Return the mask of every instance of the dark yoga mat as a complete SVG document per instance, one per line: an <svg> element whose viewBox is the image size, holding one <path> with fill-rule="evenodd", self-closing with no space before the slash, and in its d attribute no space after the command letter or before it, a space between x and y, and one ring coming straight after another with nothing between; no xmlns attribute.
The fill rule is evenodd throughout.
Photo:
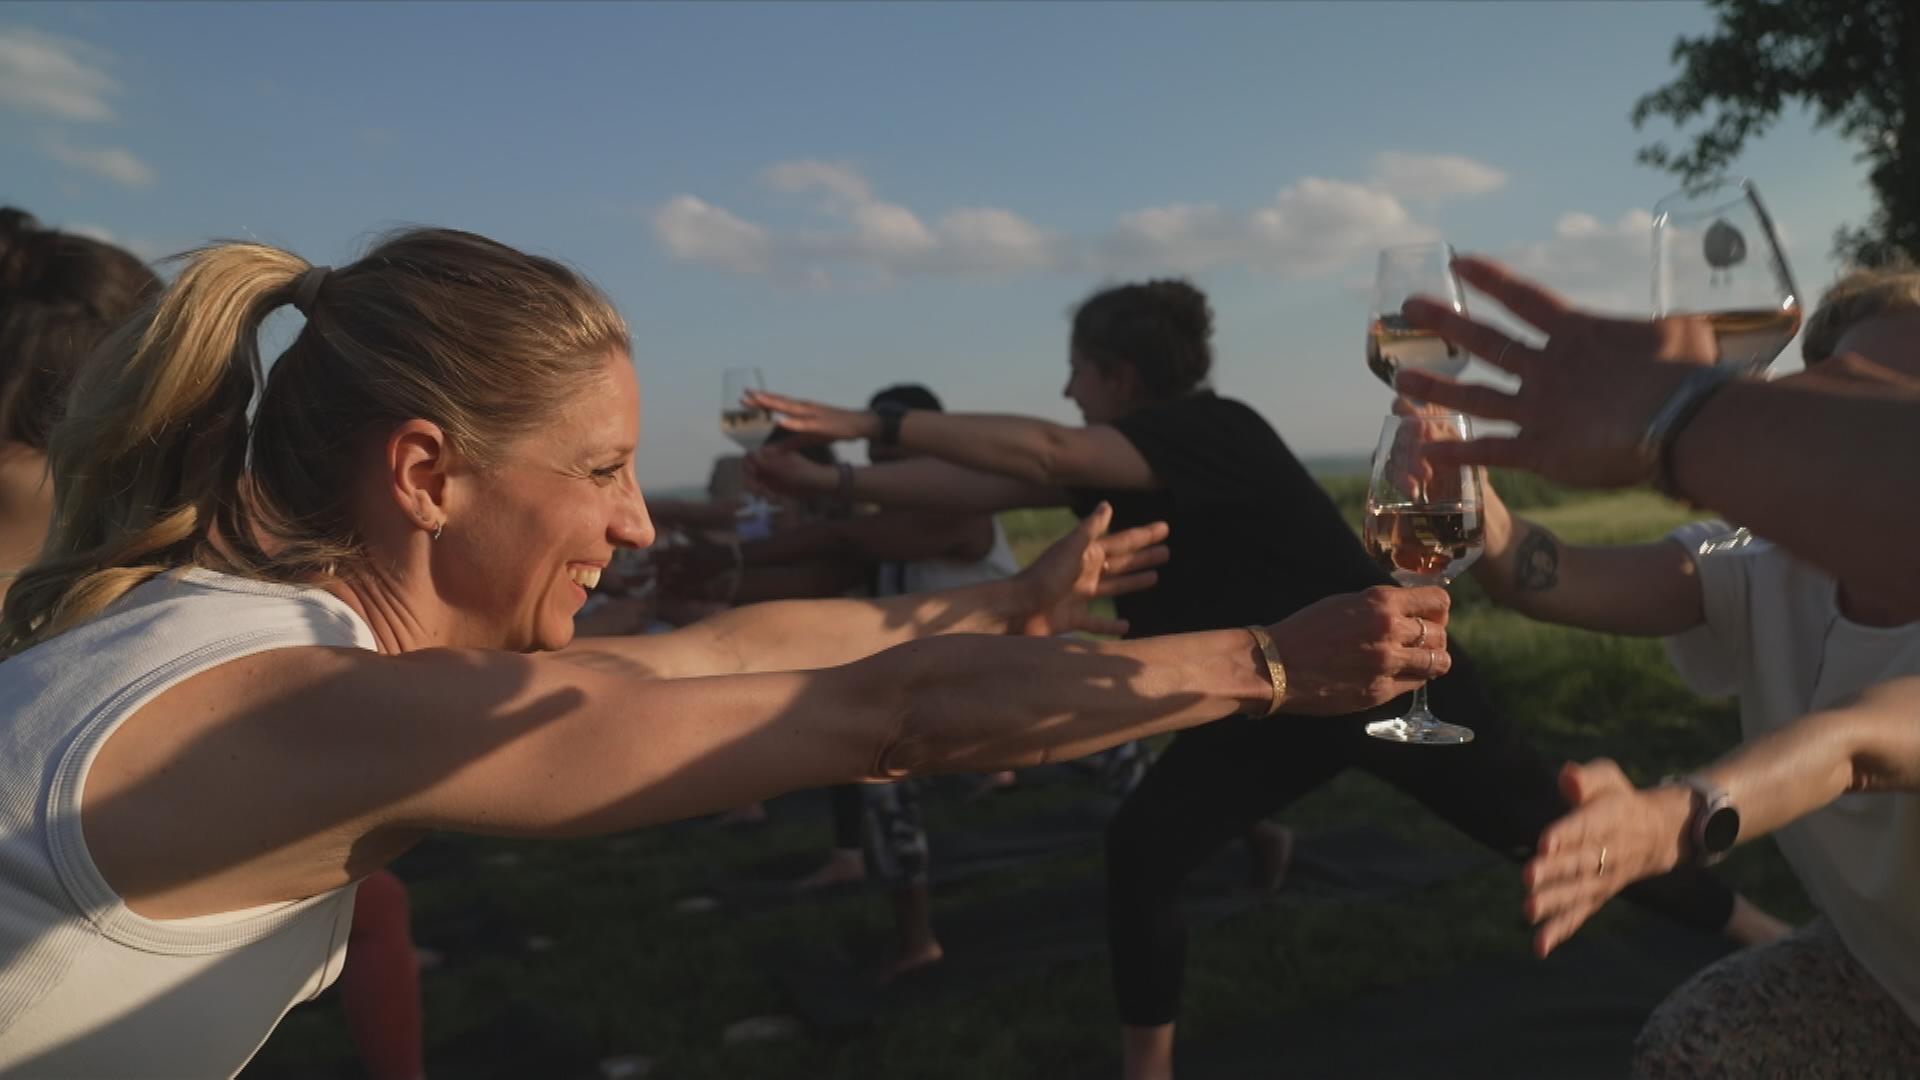
<svg viewBox="0 0 1920 1080"><path fill-rule="evenodd" d="M956 911L943 910L937 885L934 890L934 920L948 957L941 963L881 988L870 977L886 953L885 941L822 941L789 946L766 960L789 990L795 1010L818 1029L841 1030L865 1025L881 1014L986 991L1008 978L1026 975L1054 964L1098 956L1105 950L1104 883L1097 868L1065 884L1024 891ZM1250 866L1243 847L1237 843L1207 864L1188 882L1183 905L1191 926L1207 924L1262 905L1342 903L1381 899L1451 879L1493 858L1480 852L1418 848L1381 828L1361 824L1300 835L1286 886L1273 895L1247 888ZM985 836L976 838L978 850L993 848Z"/></svg>
<svg viewBox="0 0 1920 1080"><path fill-rule="evenodd" d="M1410 1080L1457 1077L1576 1080L1625 1077L1633 1038L1652 1009L1682 981L1729 951L1720 939L1664 923L1649 923L1628 931L1579 936L1542 962L1523 955L1492 959L1387 991L1286 1013L1249 1031L1183 1043L1177 1052L1177 1074L1184 1080L1238 1080L1276 1076L1374 1076Z"/></svg>

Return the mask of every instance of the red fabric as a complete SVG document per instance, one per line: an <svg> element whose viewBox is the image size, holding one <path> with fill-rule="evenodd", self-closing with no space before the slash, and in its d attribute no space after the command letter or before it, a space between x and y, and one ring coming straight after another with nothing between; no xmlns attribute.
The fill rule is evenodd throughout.
<svg viewBox="0 0 1920 1080"><path fill-rule="evenodd" d="M351 1038L372 1080L414 1080L423 1074L421 1015L418 969L410 929L406 887L390 872L380 871L361 881L357 892L346 962L340 978L342 1004Z"/></svg>

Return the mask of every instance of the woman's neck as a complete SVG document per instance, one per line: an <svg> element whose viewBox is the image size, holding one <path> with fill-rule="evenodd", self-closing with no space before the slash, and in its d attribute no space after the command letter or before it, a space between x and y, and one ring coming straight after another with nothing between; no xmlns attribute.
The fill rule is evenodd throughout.
<svg viewBox="0 0 1920 1080"><path fill-rule="evenodd" d="M34 560L45 539L52 518L54 493L44 453L26 444L0 441L0 573L10 574Z"/></svg>

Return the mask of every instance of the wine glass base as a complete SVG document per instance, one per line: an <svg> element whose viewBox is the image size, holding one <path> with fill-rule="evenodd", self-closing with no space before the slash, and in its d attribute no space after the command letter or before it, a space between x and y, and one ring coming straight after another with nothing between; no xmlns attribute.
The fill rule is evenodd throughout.
<svg viewBox="0 0 1920 1080"><path fill-rule="evenodd" d="M1416 717L1402 717L1367 724L1365 731L1369 736L1393 742L1427 745L1456 745L1471 742L1475 733L1467 727Z"/></svg>

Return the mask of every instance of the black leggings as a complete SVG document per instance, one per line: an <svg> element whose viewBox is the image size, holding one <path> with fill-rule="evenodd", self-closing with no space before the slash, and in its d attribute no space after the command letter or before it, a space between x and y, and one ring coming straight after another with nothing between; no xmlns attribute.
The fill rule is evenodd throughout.
<svg viewBox="0 0 1920 1080"><path fill-rule="evenodd" d="M1532 856L1541 830L1568 810L1557 786L1557 771L1490 707L1465 651L1453 647L1453 670L1430 685L1433 710L1443 718L1474 728L1475 740L1463 746L1402 745L1372 738L1362 730L1366 721L1400 714L1407 699L1351 718L1228 718L1181 734L1122 805L1107 829L1108 927L1120 1021L1129 1026L1155 1026L1176 1020L1182 988L1187 936L1177 897L1183 881L1215 852L1265 816L1285 807L1348 768L1363 768L1405 792L1473 839L1517 861ZM1719 932L1731 915L1735 895L1725 883L1699 869L1687 868L1634 885L1622 894L1634 902L1702 931Z"/></svg>

